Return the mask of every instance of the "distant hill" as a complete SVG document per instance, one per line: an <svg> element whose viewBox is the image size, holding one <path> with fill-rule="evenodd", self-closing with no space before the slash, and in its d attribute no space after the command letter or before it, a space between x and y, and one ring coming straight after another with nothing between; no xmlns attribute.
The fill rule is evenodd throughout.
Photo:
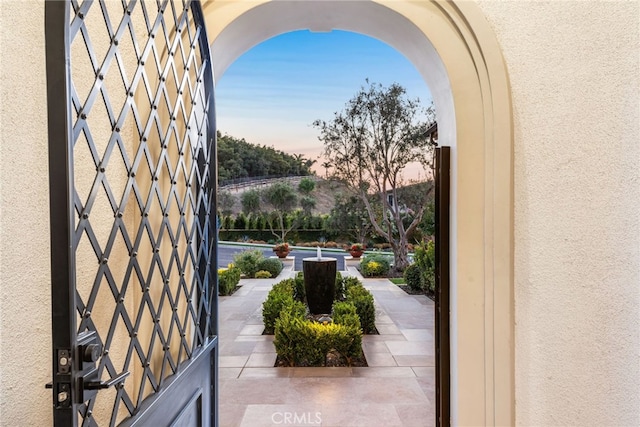
<svg viewBox="0 0 640 427"><path fill-rule="evenodd" d="M302 154L288 154L272 147L262 146L250 143L243 139L239 139L229 135L222 135L218 130L217 139L218 165L218 175L220 185L237 180L253 177L270 177L303 176L312 174L311 167L316 160L305 159Z"/></svg>

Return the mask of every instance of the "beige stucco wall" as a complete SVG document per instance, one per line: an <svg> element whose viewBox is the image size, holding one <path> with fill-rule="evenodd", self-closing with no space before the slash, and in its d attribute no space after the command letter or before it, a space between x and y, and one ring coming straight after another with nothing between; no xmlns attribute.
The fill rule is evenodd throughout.
<svg viewBox="0 0 640 427"><path fill-rule="evenodd" d="M515 211L516 418L519 426L577 425L640 425L640 192L640 54L639 45L640 11L639 2L505 2L483 1L479 4L495 31L510 73L514 109Z"/></svg>
<svg viewBox="0 0 640 427"><path fill-rule="evenodd" d="M49 236L48 215L48 186L45 65L43 23L44 19L43 1L20 2L0 1L0 242L0 397L0 424L4 426L45 426L51 424L51 391L44 388L51 375Z"/></svg>
<svg viewBox="0 0 640 427"><path fill-rule="evenodd" d="M640 214L639 7L638 2L512 2L480 1L479 6L496 32L511 79L514 115L515 245L515 362L516 420L518 425L640 425L640 238ZM42 1L23 2L0 1L0 382L0 425L51 425L51 394L42 386L50 380L49 248L43 14Z"/></svg>

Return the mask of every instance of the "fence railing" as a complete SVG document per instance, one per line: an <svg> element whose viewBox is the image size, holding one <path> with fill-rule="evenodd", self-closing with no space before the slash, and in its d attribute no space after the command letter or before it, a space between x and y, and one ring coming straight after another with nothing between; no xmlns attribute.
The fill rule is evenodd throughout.
<svg viewBox="0 0 640 427"><path fill-rule="evenodd" d="M304 176L272 176L250 177L239 178L227 180L223 180L219 182L219 191L237 191L251 187L261 187L271 185L277 182L284 182L297 183L303 178L310 178L316 180L322 179L315 175L308 175Z"/></svg>

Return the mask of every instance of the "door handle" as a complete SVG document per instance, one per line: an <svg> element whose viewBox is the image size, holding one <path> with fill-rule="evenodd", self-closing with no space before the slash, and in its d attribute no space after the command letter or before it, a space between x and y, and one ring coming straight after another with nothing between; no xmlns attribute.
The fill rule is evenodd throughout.
<svg viewBox="0 0 640 427"><path fill-rule="evenodd" d="M95 390L106 389L118 384L123 383L128 376L130 375L130 371L126 371L107 381L93 382L88 382L83 385L86 390Z"/></svg>

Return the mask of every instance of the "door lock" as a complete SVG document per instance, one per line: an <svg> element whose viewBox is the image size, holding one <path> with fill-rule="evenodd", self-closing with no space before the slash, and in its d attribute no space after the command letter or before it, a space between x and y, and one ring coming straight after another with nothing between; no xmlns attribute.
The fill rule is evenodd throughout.
<svg viewBox="0 0 640 427"><path fill-rule="evenodd" d="M76 387L76 403L82 403L90 399L95 396L98 390L105 389L123 383L130 373L126 371L107 381L100 381L98 369L96 363L100 358L102 354L102 347L98 341L98 337L95 331L88 331L78 335L78 343L76 353L78 376L75 383Z"/></svg>

